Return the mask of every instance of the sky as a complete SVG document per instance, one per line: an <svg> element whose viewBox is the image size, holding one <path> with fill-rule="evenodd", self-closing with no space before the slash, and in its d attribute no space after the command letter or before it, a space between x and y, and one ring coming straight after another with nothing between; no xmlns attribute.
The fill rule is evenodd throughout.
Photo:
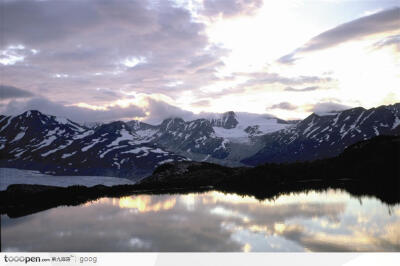
<svg viewBox="0 0 400 266"><path fill-rule="evenodd" d="M30 109L36 109L49 114L67 117L78 122L103 121L136 119L156 123L168 117L178 116L188 120L210 113L233 111L273 115L285 119L302 119L314 112L336 111L360 106L367 108L400 102L400 5L398 1L372 0L170 0L0 0L0 78L0 114L18 114Z"/></svg>

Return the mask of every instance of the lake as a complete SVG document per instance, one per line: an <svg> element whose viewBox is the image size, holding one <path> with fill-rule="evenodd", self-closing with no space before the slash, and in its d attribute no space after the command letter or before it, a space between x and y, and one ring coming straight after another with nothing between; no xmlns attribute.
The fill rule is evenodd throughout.
<svg viewBox="0 0 400 266"><path fill-rule="evenodd" d="M78 206L68 207L60 207L14 219L5 215L1 215L1 231L2 251L68 251L72 252L101 251L241 251L249 252L326 251L400 251L400 205L388 205L373 197L354 197L344 191L331 189L323 192L294 193L280 196L274 200L265 200L261 201L249 196L241 196L213 191L201 193L166 195L140 195L118 198L104 198Z"/></svg>

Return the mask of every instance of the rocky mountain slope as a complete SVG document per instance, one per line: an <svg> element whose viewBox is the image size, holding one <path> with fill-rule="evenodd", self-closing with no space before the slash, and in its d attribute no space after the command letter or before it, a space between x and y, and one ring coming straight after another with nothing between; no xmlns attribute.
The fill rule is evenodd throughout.
<svg viewBox="0 0 400 266"><path fill-rule="evenodd" d="M307 161L336 156L348 146L362 140L370 139L373 137L381 135L400 135L400 103L392 105L376 107L368 110L360 107L338 112L333 112L321 114L314 113L294 126L280 131L262 136L262 146L257 153L241 161L248 165L258 165L267 162L284 162Z"/></svg>
<svg viewBox="0 0 400 266"><path fill-rule="evenodd" d="M86 128L69 120L43 114L37 111L28 111L18 116L10 117L0 117L0 149L1 155L0 166L24 169L36 169L48 174L65 175L92 175L115 176L133 178L139 178L151 174L155 167L166 162L188 160L186 158L167 151L159 147L156 143L152 143L149 138L140 136L128 124L119 121L101 125L93 129Z"/></svg>

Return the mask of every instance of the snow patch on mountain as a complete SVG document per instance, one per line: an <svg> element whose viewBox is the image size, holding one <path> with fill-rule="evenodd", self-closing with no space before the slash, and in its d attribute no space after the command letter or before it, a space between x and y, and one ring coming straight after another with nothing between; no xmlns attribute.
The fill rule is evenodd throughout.
<svg viewBox="0 0 400 266"><path fill-rule="evenodd" d="M136 135L137 135L142 138L147 139L150 141L153 137L158 131L159 130L153 129L148 129L144 130L139 130L135 131Z"/></svg>
<svg viewBox="0 0 400 266"><path fill-rule="evenodd" d="M86 146L81 149L82 152L86 152L87 151L93 147L97 144L106 140L100 140L98 137L97 139L93 139L93 142L90 144Z"/></svg>
<svg viewBox="0 0 400 266"><path fill-rule="evenodd" d="M72 156L77 153L76 150L75 152L64 154L62 155L62 159L64 159Z"/></svg>
<svg viewBox="0 0 400 266"><path fill-rule="evenodd" d="M58 138L55 136L51 136L45 139L36 146L37 148L31 151L35 151L41 149L50 145Z"/></svg>
<svg viewBox="0 0 400 266"><path fill-rule="evenodd" d="M13 119L13 117L6 117L7 121L7 123L0 129L0 133L2 131L9 126L10 123Z"/></svg>
<svg viewBox="0 0 400 266"><path fill-rule="evenodd" d="M120 149L123 148L128 147L127 145L124 145L120 146L114 147L110 149L106 149L105 151L101 153L99 157L102 158L104 158L105 155L110 152L114 150Z"/></svg>
<svg viewBox="0 0 400 266"><path fill-rule="evenodd" d="M167 163L169 163L175 161L171 159L167 159L162 161L158 163L157 164L157 165L161 165Z"/></svg>
<svg viewBox="0 0 400 266"><path fill-rule="evenodd" d="M400 121L399 117L396 117L392 127L392 129L396 129L395 128L400 125Z"/></svg>
<svg viewBox="0 0 400 266"><path fill-rule="evenodd" d="M94 133L94 130L90 130L86 131L80 134L74 136L73 139L77 140L80 139L84 138Z"/></svg>
<svg viewBox="0 0 400 266"><path fill-rule="evenodd" d="M49 151L41 155L43 157L45 157L56 152L65 148L69 146L73 141L71 140L69 141L68 142L68 143L64 145L61 145L55 149Z"/></svg>
<svg viewBox="0 0 400 266"><path fill-rule="evenodd" d="M251 137L258 136L270 133L284 129L289 127L292 125L288 124L279 123L277 119L269 116L258 115L256 114L238 113L235 117L238 123L234 128L226 128L215 126L213 128L217 137L221 137L237 143L247 143L251 141ZM256 131L252 133L247 129L252 127L256 127Z"/></svg>
<svg viewBox="0 0 400 266"><path fill-rule="evenodd" d="M134 139L132 135L124 128L120 130L120 137L119 137L112 142L111 144L107 145L107 147L111 147L114 146L119 145L120 142L127 140L132 140Z"/></svg>
<svg viewBox="0 0 400 266"><path fill-rule="evenodd" d="M16 136L11 142L11 143L14 142L15 142L23 138L25 134L24 130L23 132L19 132Z"/></svg>

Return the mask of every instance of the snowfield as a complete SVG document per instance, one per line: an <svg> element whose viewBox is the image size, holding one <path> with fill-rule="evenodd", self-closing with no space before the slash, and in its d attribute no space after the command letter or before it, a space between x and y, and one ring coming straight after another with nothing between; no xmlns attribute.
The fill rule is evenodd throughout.
<svg viewBox="0 0 400 266"><path fill-rule="evenodd" d="M23 170L11 168L0 168L0 191L6 190L9 185L14 184L32 184L54 186L63 187L67 187L75 185L82 185L88 187L90 187L101 184L102 185L109 186L129 184L134 184L134 182L130 180L116 177L94 176L54 176L42 174L37 171L27 170Z"/></svg>
<svg viewBox="0 0 400 266"><path fill-rule="evenodd" d="M278 123L277 119L272 117L252 114L242 113L237 113L236 116L238 123L235 128L228 129L220 127L213 127L215 133L217 137L221 137L229 140L233 142L242 143L250 142L249 135L245 130L247 127L258 126L259 133L254 135L258 135L257 136L278 131L289 127L293 125L288 124L284 124Z"/></svg>

